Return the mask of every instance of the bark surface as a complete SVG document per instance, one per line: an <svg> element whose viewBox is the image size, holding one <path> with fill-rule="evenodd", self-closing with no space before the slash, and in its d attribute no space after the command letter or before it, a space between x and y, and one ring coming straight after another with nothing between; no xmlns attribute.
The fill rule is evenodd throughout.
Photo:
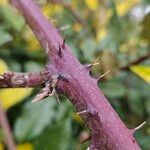
<svg viewBox="0 0 150 150"><path fill-rule="evenodd" d="M44 70L36 76L33 74L27 74L27 76L21 74L11 73L12 76L8 76L7 73L0 77L0 87L30 87L37 86L43 84L46 86L43 88L35 101L40 100L50 95L54 95L65 94L69 99L73 105L83 118L86 124L91 131L91 144L89 148L91 150L141 150L133 136L133 132L125 126L115 111L109 103L97 85L98 80L91 77L89 73L91 67L87 66L83 66L75 57L72 53L70 49L65 42L65 41L59 34L57 30L42 14L38 6L31 0L11 0L11 2L19 11L24 17L27 23L32 29L44 50L48 58L48 62ZM19 75L20 78L17 78L13 81L15 75ZM20 79L20 84L16 84L17 79ZM5 82L9 80L9 83Z"/></svg>

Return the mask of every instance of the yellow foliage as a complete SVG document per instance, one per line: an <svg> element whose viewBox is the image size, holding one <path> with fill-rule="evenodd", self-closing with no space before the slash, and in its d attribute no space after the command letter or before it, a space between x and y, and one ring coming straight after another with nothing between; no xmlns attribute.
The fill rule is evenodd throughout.
<svg viewBox="0 0 150 150"><path fill-rule="evenodd" d="M27 41L28 41L28 46L29 50L39 50L40 49L40 45L35 37L29 37Z"/></svg>
<svg viewBox="0 0 150 150"><path fill-rule="evenodd" d="M95 16L96 20L92 23L95 23L95 28L99 30L100 28L105 27L106 27L109 21L113 14L113 10L111 9L107 9L103 7L101 7L100 10L96 11L98 12L94 14L96 14L96 18Z"/></svg>
<svg viewBox="0 0 150 150"><path fill-rule="evenodd" d="M23 100L26 97L31 94L32 90L32 88L13 88L9 89L1 89L0 92L0 100L4 108L7 109L19 102ZM0 60L0 74L4 74L3 73L8 71L8 68L6 64L3 60Z"/></svg>
<svg viewBox="0 0 150 150"><path fill-rule="evenodd" d="M121 1L116 0L116 9L117 13L119 16L123 16L134 6L139 3L139 0L127 0L129 1L125 0L121 0Z"/></svg>
<svg viewBox="0 0 150 150"><path fill-rule="evenodd" d="M7 65L4 61L0 59L0 74L1 76L4 72L8 71L8 69Z"/></svg>
<svg viewBox="0 0 150 150"><path fill-rule="evenodd" d="M32 144L28 143L24 143L24 144L17 145L16 150L33 150L34 149ZM0 143L0 150L4 150L4 147L2 143Z"/></svg>
<svg viewBox="0 0 150 150"><path fill-rule="evenodd" d="M103 38L104 40L105 35L106 37L107 32L106 28L102 28L98 30L96 34L96 41L98 41L98 42L102 40Z"/></svg>
<svg viewBox="0 0 150 150"><path fill-rule="evenodd" d="M73 30L77 32L78 32L82 29L82 25L79 23L75 23L73 26Z"/></svg>
<svg viewBox="0 0 150 150"><path fill-rule="evenodd" d="M147 82L150 83L150 66L146 66L136 65L137 66L132 66L130 67L131 71L133 71L135 73Z"/></svg>
<svg viewBox="0 0 150 150"><path fill-rule="evenodd" d="M33 150L34 149L32 144L30 143L23 143L25 144L21 144L17 146L17 150Z"/></svg>
<svg viewBox="0 0 150 150"><path fill-rule="evenodd" d="M0 145L0 150L4 150L3 144L1 142Z"/></svg>
<svg viewBox="0 0 150 150"><path fill-rule="evenodd" d="M73 0L71 1L70 2L71 6L75 8L77 5L78 7L78 4L82 1L80 0Z"/></svg>
<svg viewBox="0 0 150 150"><path fill-rule="evenodd" d="M106 24L110 18L111 18L113 14L113 10L112 9L108 9L106 12Z"/></svg>
<svg viewBox="0 0 150 150"><path fill-rule="evenodd" d="M135 37L136 38L132 38L127 41L127 42L120 45L119 50L122 52L127 52L134 53L135 52L137 48L136 48L139 42L139 39Z"/></svg>
<svg viewBox="0 0 150 150"><path fill-rule="evenodd" d="M47 17L51 16L56 13L58 14L58 13L62 12L63 9L62 6L55 4L49 3L45 5L42 7L42 10L45 16Z"/></svg>
<svg viewBox="0 0 150 150"><path fill-rule="evenodd" d="M34 51L35 50L39 50L40 49L40 45L37 39L34 35L32 31L28 28L26 28L24 33L24 37L27 43L28 49L29 50Z"/></svg>
<svg viewBox="0 0 150 150"><path fill-rule="evenodd" d="M8 0L0 0L0 6L8 4Z"/></svg>
<svg viewBox="0 0 150 150"><path fill-rule="evenodd" d="M110 19L110 18L113 14L113 13L112 9L106 10L106 8L101 7L101 8L98 12L97 10L96 19L93 23L94 23L94 26L96 30L96 42L99 42L104 39L104 38L107 34L107 26L108 22Z"/></svg>
<svg viewBox="0 0 150 150"><path fill-rule="evenodd" d="M99 7L99 0L85 0L85 2L89 9L91 9L93 11L97 10Z"/></svg>
<svg viewBox="0 0 150 150"><path fill-rule="evenodd" d="M77 114L73 115L73 120L81 124L85 123L84 122L81 116Z"/></svg>
<svg viewBox="0 0 150 150"><path fill-rule="evenodd" d="M1 89L0 92L0 101L1 101L4 108L7 109L19 102L23 100L23 99L31 94L32 88L12 88L8 89Z"/></svg>

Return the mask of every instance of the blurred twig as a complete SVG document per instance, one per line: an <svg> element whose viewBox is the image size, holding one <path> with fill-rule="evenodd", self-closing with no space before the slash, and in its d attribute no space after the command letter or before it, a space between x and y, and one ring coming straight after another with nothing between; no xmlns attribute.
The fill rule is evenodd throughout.
<svg viewBox="0 0 150 150"><path fill-rule="evenodd" d="M129 68L130 66L138 64L144 61L145 61L145 60L150 58L150 54L145 54L147 55L144 55L140 57L132 62L131 62L128 64L124 66L120 67L120 70L129 70Z"/></svg>
<svg viewBox="0 0 150 150"><path fill-rule="evenodd" d="M8 122L6 114L2 106L1 107L1 102L0 105L0 126L3 128L5 136L5 143L8 149L9 150L16 150L16 148L12 133Z"/></svg>

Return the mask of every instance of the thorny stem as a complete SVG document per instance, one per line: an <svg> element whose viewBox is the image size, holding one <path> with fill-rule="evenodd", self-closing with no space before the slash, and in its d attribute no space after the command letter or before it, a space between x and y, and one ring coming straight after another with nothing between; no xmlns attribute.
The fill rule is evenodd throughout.
<svg viewBox="0 0 150 150"><path fill-rule="evenodd" d="M9 72L5 73L2 75L0 75L0 88L18 87L35 87L41 85L45 80L46 72L42 71L44 72L38 73L25 73Z"/></svg>
<svg viewBox="0 0 150 150"><path fill-rule="evenodd" d="M51 83L49 88L56 92L58 94L62 93L66 95L69 99L78 112L83 112L79 113L83 118L85 122L91 131L91 144L89 148L91 150L141 150L134 138L131 131L126 127L117 114L111 106L105 97L99 89L97 85L97 80L92 78L89 73L89 67L85 69L85 66L81 65L79 61L75 58L70 49L65 42L65 40L61 38L56 28L53 27L51 23L48 22L42 14L40 10L36 4L31 0L11 0L12 4L19 10L26 20L28 25L30 26L37 37L41 45L42 45L49 60L46 69L47 75L45 78L45 85L51 78L53 82L55 79L50 77L54 76L58 76L57 81L53 87Z"/></svg>

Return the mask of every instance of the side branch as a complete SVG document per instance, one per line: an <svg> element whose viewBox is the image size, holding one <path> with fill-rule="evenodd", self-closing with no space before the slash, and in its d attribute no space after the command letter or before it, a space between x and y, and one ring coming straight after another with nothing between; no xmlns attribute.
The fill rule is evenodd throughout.
<svg viewBox="0 0 150 150"><path fill-rule="evenodd" d="M45 72L35 73L24 73L10 72L6 72L8 73L4 73L3 75L0 75L0 88L4 88L17 87L35 87L42 84L44 82L46 73Z"/></svg>
<svg viewBox="0 0 150 150"><path fill-rule="evenodd" d="M145 54L147 55L144 55L140 57L132 62L131 62L127 65L120 67L120 70L127 70L128 71L131 66L134 65L138 64L150 58L150 54Z"/></svg>

